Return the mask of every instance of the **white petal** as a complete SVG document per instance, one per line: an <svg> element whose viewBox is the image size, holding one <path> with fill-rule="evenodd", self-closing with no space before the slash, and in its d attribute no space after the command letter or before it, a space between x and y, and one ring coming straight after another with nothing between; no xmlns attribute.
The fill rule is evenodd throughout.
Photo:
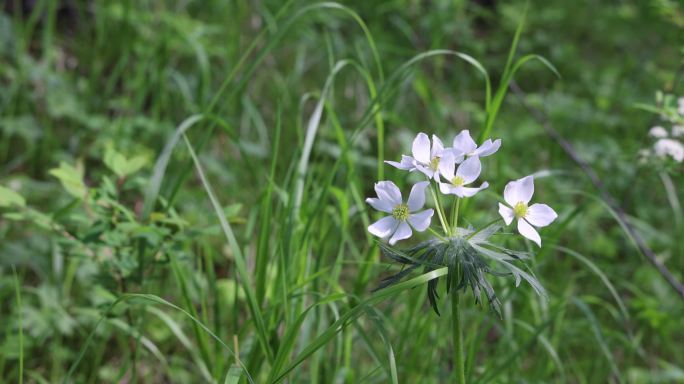
<svg viewBox="0 0 684 384"><path fill-rule="evenodd" d="M402 157L401 162L390 161L386 161L384 162L399 169L406 170L411 170L415 168L414 164L414 160L411 156L402 155Z"/></svg>
<svg viewBox="0 0 684 384"><path fill-rule="evenodd" d="M449 183L444 183L440 182L439 185L440 192L443 194L454 194L453 189L455 188Z"/></svg>
<svg viewBox="0 0 684 384"><path fill-rule="evenodd" d="M416 137L413 142L412 147L412 152L414 159L420 162L427 164L430 162L430 142L429 138L426 134L421 132Z"/></svg>
<svg viewBox="0 0 684 384"><path fill-rule="evenodd" d="M464 180L464 184L469 184L477 179L481 172L481 162L477 156L474 156L467 159L461 164L459 166L456 172L456 176L460 176Z"/></svg>
<svg viewBox="0 0 684 384"><path fill-rule="evenodd" d="M453 156L455 164L461 164L465 159L466 158L466 154L455 148L451 148L451 152Z"/></svg>
<svg viewBox="0 0 684 384"><path fill-rule="evenodd" d="M394 245L397 241L409 238L412 235L412 231L408 223L404 221L405 222L400 222L400 223L393 235L389 241L390 245Z"/></svg>
<svg viewBox="0 0 684 384"><path fill-rule="evenodd" d="M366 201L369 204L375 209L382 212L391 213L394 206L388 201L379 199L380 198L367 198Z"/></svg>
<svg viewBox="0 0 684 384"><path fill-rule="evenodd" d="M519 202L526 204L530 201L534 191L533 177L530 175L518 180L512 181L507 184L504 191L504 199L509 205L514 206Z"/></svg>
<svg viewBox="0 0 684 384"><path fill-rule="evenodd" d="M442 141L435 135L432 135L432 141L431 158L438 156L441 157L443 152L444 148Z"/></svg>
<svg viewBox="0 0 684 384"><path fill-rule="evenodd" d="M493 142L489 138L478 148L474 151L473 155L477 156L482 157L488 156L493 154L500 148L501 144L501 139L498 139Z"/></svg>
<svg viewBox="0 0 684 384"><path fill-rule="evenodd" d="M453 139L453 147L463 153L468 154L472 152L477 148L477 144L475 142L471 137L468 130L463 130Z"/></svg>
<svg viewBox="0 0 684 384"><path fill-rule="evenodd" d="M417 163L416 162L415 166L417 170L424 174L429 178L433 178L436 172L431 169L430 168Z"/></svg>
<svg viewBox="0 0 684 384"><path fill-rule="evenodd" d="M395 219L391 216L387 216L380 219L368 227L368 231L375 236L383 238L386 238L393 234L400 222Z"/></svg>
<svg viewBox="0 0 684 384"><path fill-rule="evenodd" d="M389 202L393 207L397 205L402 203L402 198L401 193L398 187L391 181L381 181L375 184L375 190L378 197L382 200Z"/></svg>
<svg viewBox="0 0 684 384"><path fill-rule="evenodd" d="M519 233L530 240L536 243L541 248L541 238L537 232L528 222L523 219L519 219L517 228Z"/></svg>
<svg viewBox="0 0 684 384"><path fill-rule="evenodd" d="M532 225L536 227L542 227L546 226L550 224L557 218L557 214L552 208L545 204L532 204L528 209L525 219Z"/></svg>
<svg viewBox="0 0 684 384"><path fill-rule="evenodd" d="M514 210L500 203L499 204L499 213L503 219L506 225L510 225L514 217Z"/></svg>
<svg viewBox="0 0 684 384"><path fill-rule="evenodd" d="M450 152L444 152L444 156L440 160L438 167L441 174L448 181L454 178L455 166L454 155Z"/></svg>
<svg viewBox="0 0 684 384"><path fill-rule="evenodd" d="M429 226L431 221L431 217L435 214L433 209L429 209L416 213L410 215L408 221L413 228L418 231L421 232L425 231Z"/></svg>
<svg viewBox="0 0 684 384"><path fill-rule="evenodd" d="M463 198L466 197L471 197L477 193L478 192L488 187L488 183L484 182L481 186L477 188L467 187L459 186L461 187L453 187L451 191L451 193Z"/></svg>
<svg viewBox="0 0 684 384"><path fill-rule="evenodd" d="M429 186L429 181L424 181L415 184L412 188L407 203L408 209L409 207L409 212L414 212L422 208L425 203L425 189Z"/></svg>

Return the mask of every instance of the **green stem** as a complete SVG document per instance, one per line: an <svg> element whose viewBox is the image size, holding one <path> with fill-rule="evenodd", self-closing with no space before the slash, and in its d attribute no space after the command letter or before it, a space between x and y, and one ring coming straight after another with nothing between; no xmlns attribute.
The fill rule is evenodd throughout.
<svg viewBox="0 0 684 384"><path fill-rule="evenodd" d="M446 239L433 229L430 227L428 227L428 229L430 232L441 240L444 241L446 241Z"/></svg>
<svg viewBox="0 0 684 384"><path fill-rule="evenodd" d="M455 288L450 293L452 300L452 318L453 328L452 333L454 348L454 366L453 373L455 382L459 384L465 384L465 371L461 323L459 305L459 294Z"/></svg>
<svg viewBox="0 0 684 384"><path fill-rule="evenodd" d="M450 232L446 220L440 201L437 194L435 193L434 186L430 184L430 189L432 196L433 200L435 203L439 219L443 229L445 235L449 236Z"/></svg>
<svg viewBox="0 0 684 384"><path fill-rule="evenodd" d="M456 233L456 229L458 228L458 219L460 204L461 199L457 196L456 195L452 210L452 216L453 230L452 228L453 233Z"/></svg>

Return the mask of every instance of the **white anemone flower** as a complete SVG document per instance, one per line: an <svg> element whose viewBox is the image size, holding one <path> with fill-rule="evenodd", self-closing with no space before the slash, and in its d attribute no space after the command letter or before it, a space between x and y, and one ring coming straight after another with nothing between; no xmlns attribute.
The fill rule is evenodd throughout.
<svg viewBox="0 0 684 384"><path fill-rule="evenodd" d="M440 191L444 194L453 194L459 197L471 197L481 190L488 187L488 183L484 182L480 187L467 187L465 186L475 181L479 176L481 172L481 163L478 156L470 157L460 164L457 169L453 153L446 153L439 165L441 175L445 182L439 182Z"/></svg>
<svg viewBox="0 0 684 384"><path fill-rule="evenodd" d="M429 178L433 178L438 182L438 167L444 148L442 141L435 135L432 136L432 145L429 138L426 134L421 132L415 138L412 145L412 153L413 157L402 155L401 162L389 161L384 162L399 169L412 171L417 169Z"/></svg>
<svg viewBox="0 0 684 384"><path fill-rule="evenodd" d="M661 126L653 126L649 131L649 135L654 138L664 138L668 136L668 133L666 129Z"/></svg>
<svg viewBox="0 0 684 384"><path fill-rule="evenodd" d="M654 145L654 151L655 155L662 158L667 156L671 156L674 160L681 163L684 159L684 145L680 142L676 140L667 138L663 138L658 140Z"/></svg>
<svg viewBox="0 0 684 384"><path fill-rule="evenodd" d="M413 186L409 196L408 201L404 203L399 188L391 181L381 181L375 184L375 190L377 194L378 198L369 198L365 201L379 211L388 213L391 215L382 218L368 227L368 231L375 236L385 239L389 239L389 244L394 245L397 241L409 238L412 234L412 228L419 232L424 232L429 226L435 210L431 209L419 211L425 205L425 189L429 186L429 181L419 182Z"/></svg>
<svg viewBox="0 0 684 384"><path fill-rule="evenodd" d="M453 147L452 149L456 163L462 163L466 157L485 157L493 154L501 147L501 139L497 139L494 141L488 139L479 147L470 135L469 130L463 130L453 139Z"/></svg>
<svg viewBox="0 0 684 384"><path fill-rule="evenodd" d="M541 248L541 240L540 236L534 227L544 227L549 225L557 218L557 214L552 208L545 204L538 204L528 205L534 193L534 185L533 176L528 176L521 179L509 182L506 186L504 192L504 199L509 206L499 203L499 213L502 217L506 225L510 225L515 217L517 220L517 229L520 234L536 243Z"/></svg>

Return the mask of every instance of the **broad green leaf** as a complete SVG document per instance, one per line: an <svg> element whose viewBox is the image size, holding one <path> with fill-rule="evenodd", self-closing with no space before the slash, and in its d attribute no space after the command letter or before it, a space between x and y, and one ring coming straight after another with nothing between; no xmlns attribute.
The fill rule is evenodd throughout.
<svg viewBox="0 0 684 384"><path fill-rule="evenodd" d="M61 162L59 167L49 171L50 174L60 180L61 183L68 193L77 198L82 199L84 198L87 192L87 188L83 181L83 170L74 167L64 162Z"/></svg>
<svg viewBox="0 0 684 384"><path fill-rule="evenodd" d="M14 191L10 189L0 186L0 207L8 207L15 206L24 207L26 204L25 199L21 195Z"/></svg>
<svg viewBox="0 0 684 384"><path fill-rule="evenodd" d="M113 145L107 144L105 149L104 162L107 167L119 177L122 178L132 174L138 171L147 164L147 157L142 155L135 156L131 158L127 158L121 153L114 149Z"/></svg>

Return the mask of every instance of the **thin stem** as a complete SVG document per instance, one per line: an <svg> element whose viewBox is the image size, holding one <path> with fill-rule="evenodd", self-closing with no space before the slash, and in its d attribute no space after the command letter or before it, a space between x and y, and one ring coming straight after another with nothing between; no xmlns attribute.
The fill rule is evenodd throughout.
<svg viewBox="0 0 684 384"><path fill-rule="evenodd" d="M453 326L452 333L454 348L454 366L453 373L455 382L459 384L465 384L465 372L464 357L461 324L459 305L459 292L455 289L453 287L450 293L452 300L451 299L452 311L452 324Z"/></svg>
<svg viewBox="0 0 684 384"><path fill-rule="evenodd" d="M449 228L447 224L443 210L439 199L436 193L435 194L434 186L430 184L430 190L437 209L438 216L444 232L447 237L450 233Z"/></svg>
<svg viewBox="0 0 684 384"><path fill-rule="evenodd" d="M460 204L461 198L455 195L455 199L452 210L452 221L453 225L452 232L455 233L458 227L458 219Z"/></svg>
<svg viewBox="0 0 684 384"><path fill-rule="evenodd" d="M446 241L446 238L440 235L440 234L430 227L428 227L428 229L430 232L441 240L444 241Z"/></svg>
<svg viewBox="0 0 684 384"><path fill-rule="evenodd" d="M466 235L466 239L470 239L477 234L483 230L496 223L503 220L502 218L498 218L494 220L483 226L479 229L471 233L467 236Z"/></svg>

